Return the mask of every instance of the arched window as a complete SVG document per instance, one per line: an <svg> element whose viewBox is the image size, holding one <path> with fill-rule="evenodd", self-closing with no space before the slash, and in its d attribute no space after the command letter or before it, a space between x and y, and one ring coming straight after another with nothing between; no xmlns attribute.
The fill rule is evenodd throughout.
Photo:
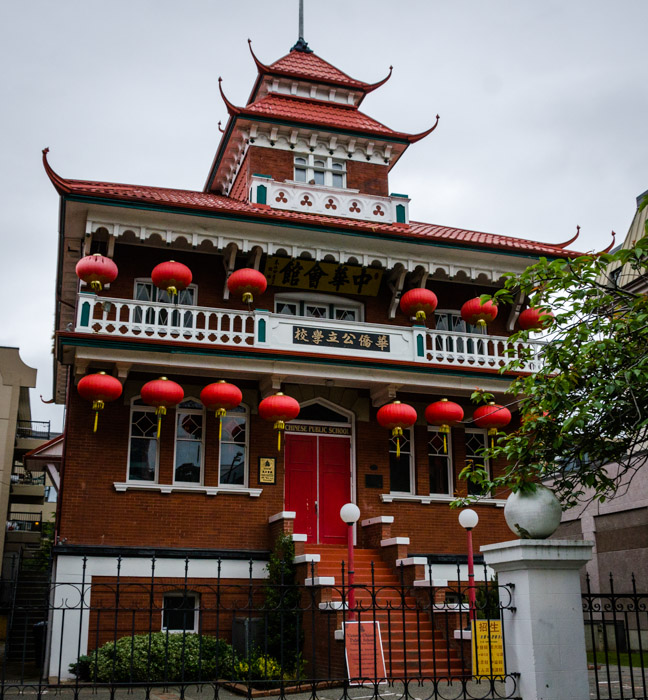
<svg viewBox="0 0 648 700"><path fill-rule="evenodd" d="M248 438L249 411L246 405L242 404L238 407L227 411L227 415L222 419L222 436L220 444L219 469L219 485L224 487L231 486L242 486L247 487L248 483L249 461Z"/></svg>
<svg viewBox="0 0 648 700"><path fill-rule="evenodd" d="M131 403L130 431L129 442L128 471L127 480L139 482L157 482L159 456L158 452L157 429L157 418L155 414L155 408L144 404L140 397L135 397Z"/></svg>
<svg viewBox="0 0 648 700"><path fill-rule="evenodd" d="M307 182L307 159L302 157L295 157L294 162L294 180L298 182Z"/></svg>
<svg viewBox="0 0 648 700"><path fill-rule="evenodd" d="M177 407L176 414L175 459L174 474L174 483L186 483L201 484L204 458L204 411L203 406L197 399L187 398Z"/></svg>

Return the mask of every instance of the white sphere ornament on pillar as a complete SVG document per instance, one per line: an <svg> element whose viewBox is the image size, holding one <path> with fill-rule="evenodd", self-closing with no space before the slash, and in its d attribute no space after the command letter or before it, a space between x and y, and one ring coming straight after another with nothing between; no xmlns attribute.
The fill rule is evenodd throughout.
<svg viewBox="0 0 648 700"><path fill-rule="evenodd" d="M343 522L347 524L351 524L355 523L359 520L360 516L360 510L356 504L352 503L346 503L340 510L340 516Z"/></svg>
<svg viewBox="0 0 648 700"><path fill-rule="evenodd" d="M541 485L536 485L534 492L521 492L511 493L506 502L504 513L505 519L510 529L521 539L545 539L555 532L560 524L562 512L561 506L553 491Z"/></svg>
<svg viewBox="0 0 648 700"><path fill-rule="evenodd" d="M462 510L459 515L459 524L465 529L470 530L474 529L477 525L479 521L478 514L473 510L468 508Z"/></svg>

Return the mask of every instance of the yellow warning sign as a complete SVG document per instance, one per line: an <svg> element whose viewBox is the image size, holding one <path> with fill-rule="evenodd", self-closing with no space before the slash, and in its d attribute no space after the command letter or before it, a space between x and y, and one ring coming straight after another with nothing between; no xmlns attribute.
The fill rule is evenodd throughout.
<svg viewBox="0 0 648 700"><path fill-rule="evenodd" d="M500 620L473 620L472 625L472 670L473 676L496 678L506 676L502 631L502 624Z"/></svg>

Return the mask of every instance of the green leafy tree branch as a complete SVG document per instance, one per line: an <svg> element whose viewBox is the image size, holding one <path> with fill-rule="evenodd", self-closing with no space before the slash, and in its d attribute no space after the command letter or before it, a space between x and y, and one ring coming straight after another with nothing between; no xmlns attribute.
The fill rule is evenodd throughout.
<svg viewBox="0 0 648 700"><path fill-rule="evenodd" d="M621 484L628 486L633 476L648 461L648 293L648 229L647 234L630 248L607 254L589 254L570 259L543 259L520 274L506 275L504 287L493 295L481 297L512 304L522 293L532 307L551 310L556 317L547 330L547 343L540 348L532 343L521 348L515 341L530 341L530 331L521 331L511 336L510 358L502 372L518 372L508 391L519 410L520 426L512 432L499 434L492 448L484 450L484 457L492 460L504 458L508 465L503 474L489 480L479 475L482 492L533 490L536 483L549 481L565 508L585 499L604 500L614 494ZM620 275L613 272L620 266L647 280L646 286L621 285ZM541 367L533 373L526 371L534 359ZM469 496L456 504L463 504L478 498ZM472 397L478 401L489 399L477 393Z"/></svg>

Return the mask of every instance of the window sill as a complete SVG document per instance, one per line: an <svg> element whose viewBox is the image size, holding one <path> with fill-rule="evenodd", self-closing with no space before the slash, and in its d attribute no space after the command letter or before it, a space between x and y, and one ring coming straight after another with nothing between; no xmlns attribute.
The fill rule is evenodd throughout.
<svg viewBox="0 0 648 700"><path fill-rule="evenodd" d="M402 502L412 502L427 505L434 503L450 503L457 499L453 496L440 494L424 495L405 494L391 493L382 493L379 497L383 503ZM478 501L476 505L492 505L501 508L505 506L506 500L500 499L485 498Z"/></svg>
<svg viewBox="0 0 648 700"><path fill-rule="evenodd" d="M114 482L115 491L122 492L133 490L158 491L165 494L174 492L195 493L203 493L209 496L215 496L221 494L229 494L246 495L250 497L259 497L264 489L258 489L243 487L235 487L191 485L146 483L128 482Z"/></svg>

